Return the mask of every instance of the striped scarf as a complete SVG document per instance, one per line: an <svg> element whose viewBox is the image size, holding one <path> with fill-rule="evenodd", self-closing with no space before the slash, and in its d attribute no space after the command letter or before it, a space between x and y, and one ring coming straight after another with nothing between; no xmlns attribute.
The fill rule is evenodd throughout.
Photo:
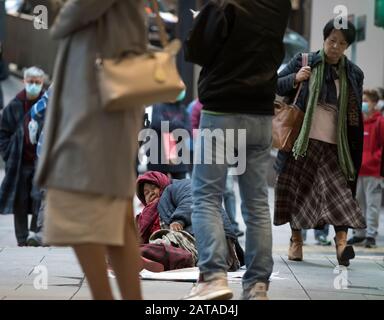
<svg viewBox="0 0 384 320"><path fill-rule="evenodd" d="M348 142L347 131L347 120L348 98L348 85L345 62L345 56L343 56L338 66L340 85L339 109L337 128L337 145L339 165L344 175L348 181L355 181L356 173L351 156ZM295 159L297 160L299 156L304 157L308 147L309 137L314 111L317 104L324 79L325 57L324 50L321 50L320 53L322 61L313 69L309 84L309 95L303 122L299 135L295 142L292 152Z"/></svg>

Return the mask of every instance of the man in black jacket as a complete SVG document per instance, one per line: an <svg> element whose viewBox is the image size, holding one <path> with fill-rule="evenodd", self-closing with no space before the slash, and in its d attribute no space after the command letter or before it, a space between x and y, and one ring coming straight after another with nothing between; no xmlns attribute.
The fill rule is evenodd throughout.
<svg viewBox="0 0 384 320"><path fill-rule="evenodd" d="M245 259L247 270L243 278L243 299L266 299L270 276L273 268L271 223L268 202L267 173L269 155L271 143L271 123L274 112L273 106L277 80L277 70L284 57L283 37L287 24L291 6L289 0L216 0L208 2L198 15L185 47L186 59L202 66L199 82L199 98L203 106L200 128L216 133L214 141L207 141L207 135L202 132L198 139L196 150L203 152L205 161L207 152L211 152L213 164L204 163L201 159L195 159L192 181L193 211L192 217L199 255L200 278L198 283L185 299L197 300L204 299L230 299L233 295L227 284L225 261L227 253L222 221L219 212L225 185L230 152L236 154L239 162L243 160L246 166L243 170L238 170L240 191L242 199L242 214L247 227L246 238ZM231 129L241 137L241 130L246 134L235 141L227 129ZM224 163L219 161L223 159L219 153L226 155Z"/></svg>

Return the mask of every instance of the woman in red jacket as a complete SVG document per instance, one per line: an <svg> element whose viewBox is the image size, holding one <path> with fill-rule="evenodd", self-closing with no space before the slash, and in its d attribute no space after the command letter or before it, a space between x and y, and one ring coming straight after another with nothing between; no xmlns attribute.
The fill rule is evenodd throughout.
<svg viewBox="0 0 384 320"><path fill-rule="evenodd" d="M368 248L372 248L376 246L376 238L378 233L379 219L382 197L382 186L383 180L382 176L384 137L384 118L376 107L379 100L379 94L374 90L364 90L362 110L364 114L364 133L363 156L362 165L360 170L357 188L357 199L364 215L366 219L367 229L355 229L352 237L347 244L364 245Z"/></svg>

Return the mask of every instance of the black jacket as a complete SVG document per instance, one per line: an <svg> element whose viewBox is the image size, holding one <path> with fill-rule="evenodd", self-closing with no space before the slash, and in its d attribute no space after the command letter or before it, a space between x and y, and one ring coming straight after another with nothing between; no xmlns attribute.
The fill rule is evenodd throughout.
<svg viewBox="0 0 384 320"><path fill-rule="evenodd" d="M287 24L291 6L289 0L238 0L243 9L236 8L232 5L227 5L223 8L219 7L214 1L210 1L201 11L196 20L184 47L186 60L201 65L202 69L199 80L198 92L200 101L204 106L204 110L233 113L244 113L266 115L273 115L273 103L275 96L277 77L277 70L283 60L284 54L283 38Z"/></svg>
<svg viewBox="0 0 384 320"><path fill-rule="evenodd" d="M4 108L0 125L0 154L5 163L5 176L0 187L0 214L7 214L14 213L17 199L17 196L28 199L30 195L28 194L20 194L20 192L24 192L27 190L21 190L19 182L21 175L24 144L24 124L25 115L24 106L25 100L24 101L20 93Z"/></svg>

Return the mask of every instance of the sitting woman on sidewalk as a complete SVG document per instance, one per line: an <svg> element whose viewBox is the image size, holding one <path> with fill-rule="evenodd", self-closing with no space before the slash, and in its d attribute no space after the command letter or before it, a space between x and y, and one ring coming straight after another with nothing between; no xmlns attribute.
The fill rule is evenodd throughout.
<svg viewBox="0 0 384 320"><path fill-rule="evenodd" d="M191 216L192 210L191 183L189 179L176 180L172 180L162 173L153 171L149 171L137 179L137 196L145 207L136 219L140 236L142 240L141 249L142 257L160 263L164 266L164 270L169 270L195 266L198 258L192 229ZM235 271L240 267L242 258L242 250L237 241L236 236L227 217L225 225L228 245L232 250L227 260L229 271ZM225 215L224 209L222 214Z"/></svg>

